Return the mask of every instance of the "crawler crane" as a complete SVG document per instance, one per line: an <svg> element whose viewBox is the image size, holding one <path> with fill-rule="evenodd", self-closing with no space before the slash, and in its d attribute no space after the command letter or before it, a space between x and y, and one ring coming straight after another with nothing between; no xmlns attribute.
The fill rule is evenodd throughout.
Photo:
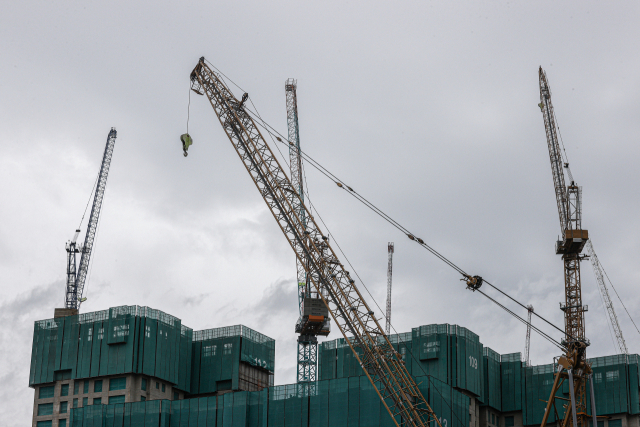
<svg viewBox="0 0 640 427"><path fill-rule="evenodd" d="M246 92L239 101L224 83L220 75L209 66L202 56L190 76L192 90L201 95L206 95L230 141L297 257L298 261L304 266L309 281L324 304L334 323L345 338L396 426L400 427L400 423L409 427L442 426L392 345L375 315L362 296L355 283L329 243L328 238L320 229L303 202L299 189L294 187L263 137L256 124L246 109L245 103L248 98ZM304 210L304 219L294 205L293 200Z"/></svg>

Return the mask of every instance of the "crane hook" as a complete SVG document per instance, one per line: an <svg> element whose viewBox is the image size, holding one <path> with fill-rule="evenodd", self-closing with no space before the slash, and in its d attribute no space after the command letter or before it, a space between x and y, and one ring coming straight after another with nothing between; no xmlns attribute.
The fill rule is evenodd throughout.
<svg viewBox="0 0 640 427"><path fill-rule="evenodd" d="M182 143L184 156L187 157L188 153L187 151L188 151L189 146L193 144L193 143L192 139L188 133L186 133L181 135L180 139Z"/></svg>

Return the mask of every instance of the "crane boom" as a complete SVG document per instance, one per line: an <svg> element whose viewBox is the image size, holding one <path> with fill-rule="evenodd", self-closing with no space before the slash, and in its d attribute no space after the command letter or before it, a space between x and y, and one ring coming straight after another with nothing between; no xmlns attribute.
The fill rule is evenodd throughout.
<svg viewBox="0 0 640 427"><path fill-rule="evenodd" d="M539 73L539 80L541 101L538 107L542 110L546 134L556 197L558 208L561 232L564 235L565 230L569 229L569 224L567 208L568 206L566 195L566 189L562 158L556 130L555 116L551 100L551 92L544 72L540 66Z"/></svg>
<svg viewBox="0 0 640 427"><path fill-rule="evenodd" d="M85 236L84 243L80 250L81 254L80 261L75 280L70 287L68 282L66 296L66 308L79 309L82 302L82 296L87 273L98 224L102 204L103 200L111 161L117 135L115 128L111 128L108 137L96 186L94 198ZM75 245L75 237L73 242Z"/></svg>
<svg viewBox="0 0 640 427"><path fill-rule="evenodd" d="M402 422L409 426L427 427L432 420L440 427L440 423L387 337L375 316L330 245L326 237L310 214L288 177L264 139L252 118L244 109L247 93L238 101L217 73L210 68L202 56L191 74L191 87L197 94L206 94L224 130L299 261L303 263L310 281L346 340L397 427L400 427L396 417L401 417ZM291 202L292 198L297 198L304 209L307 221L303 221Z"/></svg>
<svg viewBox="0 0 640 427"><path fill-rule="evenodd" d="M596 254L593 248L592 242L590 239L585 246L588 255L590 259L600 292L615 335L617 344L620 352L627 355L629 354L616 313L615 312L604 278L604 271Z"/></svg>

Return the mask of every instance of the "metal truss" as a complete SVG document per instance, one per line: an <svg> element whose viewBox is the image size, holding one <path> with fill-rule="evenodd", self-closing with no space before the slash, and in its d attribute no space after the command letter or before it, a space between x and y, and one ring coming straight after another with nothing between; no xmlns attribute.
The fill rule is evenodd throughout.
<svg viewBox="0 0 640 427"><path fill-rule="evenodd" d="M81 254L80 263L75 280L74 284L70 286L67 284L65 307L79 309L82 302L82 296L87 273L98 224L100 212L103 200L111 161L117 135L115 128L112 128L108 135L98 180L96 186L95 193L84 242L80 250Z"/></svg>
<svg viewBox="0 0 640 427"><path fill-rule="evenodd" d="M404 425L425 427L433 422L441 427L437 418L387 337L371 309L367 304L349 274L345 269L307 208L250 116L244 109L246 93L239 102L218 75L201 58L191 74L191 87L197 93L207 96L224 130L299 261L303 263L312 286L325 303L333 320L344 337L353 336L352 340L346 340L397 427L399 418ZM293 196L298 199L306 214L306 225L291 201ZM323 242L327 250L320 249ZM327 295L322 294L321 289L326 290Z"/></svg>

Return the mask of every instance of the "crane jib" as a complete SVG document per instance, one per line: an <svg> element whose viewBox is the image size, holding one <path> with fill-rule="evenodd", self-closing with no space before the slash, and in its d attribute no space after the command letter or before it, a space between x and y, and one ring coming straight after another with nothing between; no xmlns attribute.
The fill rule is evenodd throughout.
<svg viewBox="0 0 640 427"><path fill-rule="evenodd" d="M201 58L191 74L192 89L197 93L206 95L229 139L299 260L305 268L310 281L326 306L329 313L351 349L393 420L395 425L399 426L396 417L400 417L407 426L426 427L433 421L440 427L440 423L388 339L379 323L330 245L296 191L254 122L217 74ZM323 295L320 289L325 289L328 295Z"/></svg>
<svg viewBox="0 0 640 427"><path fill-rule="evenodd" d="M80 263L74 280L70 278L71 274L69 273L65 304L65 308L79 309L83 300L82 296L87 275L93 246L96 235L100 213L105 191L111 161L117 135L115 128L111 128L107 140L99 174L96 184L94 198L88 223L83 246L77 251L81 253ZM68 272L71 266L75 270L75 260L68 262ZM78 250L73 242L73 249Z"/></svg>

